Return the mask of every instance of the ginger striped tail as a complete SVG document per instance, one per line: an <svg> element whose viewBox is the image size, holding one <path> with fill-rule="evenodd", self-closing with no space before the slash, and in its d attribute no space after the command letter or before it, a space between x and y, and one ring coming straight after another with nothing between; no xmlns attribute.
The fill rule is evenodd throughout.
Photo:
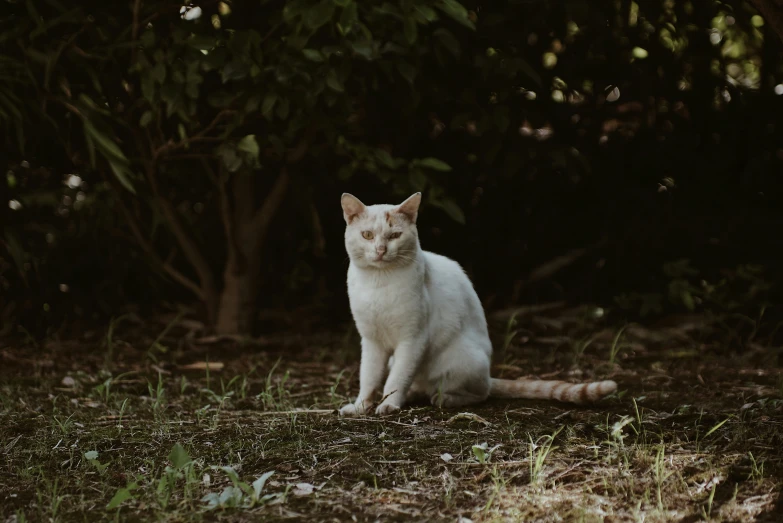
<svg viewBox="0 0 783 523"><path fill-rule="evenodd" d="M576 384L555 380L531 380L525 379L511 380L491 378L490 397L500 398L551 399L569 403L582 404L596 401L613 392L617 389L617 383L611 380Z"/></svg>

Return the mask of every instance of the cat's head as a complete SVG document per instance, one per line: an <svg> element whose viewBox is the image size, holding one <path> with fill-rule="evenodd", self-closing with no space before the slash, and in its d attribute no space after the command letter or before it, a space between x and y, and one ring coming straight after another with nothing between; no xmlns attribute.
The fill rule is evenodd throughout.
<svg viewBox="0 0 783 523"><path fill-rule="evenodd" d="M359 199L348 193L343 193L341 200L344 218L346 222L345 239L346 249L353 263L362 268L391 269L404 266L413 262L418 251L418 236L416 221L421 200L421 193L415 193L399 205L364 205Z"/></svg>

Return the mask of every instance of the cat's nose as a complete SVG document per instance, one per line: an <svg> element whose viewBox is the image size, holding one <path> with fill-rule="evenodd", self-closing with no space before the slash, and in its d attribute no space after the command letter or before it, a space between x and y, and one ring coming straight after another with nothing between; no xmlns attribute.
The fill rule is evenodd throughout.
<svg viewBox="0 0 783 523"><path fill-rule="evenodd" d="M386 253L386 249L387 250L385 245L378 245L380 246L376 246L376 252L379 257L381 257Z"/></svg>

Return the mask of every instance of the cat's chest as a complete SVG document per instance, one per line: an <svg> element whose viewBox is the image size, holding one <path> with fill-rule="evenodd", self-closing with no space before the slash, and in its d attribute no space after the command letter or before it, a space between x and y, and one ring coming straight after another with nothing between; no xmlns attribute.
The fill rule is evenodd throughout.
<svg viewBox="0 0 783 523"><path fill-rule="evenodd" d="M407 286L399 285L390 285L380 288L374 288L349 282L349 295L352 311L358 330L362 336L376 340L391 349L402 338L407 336L420 327L424 313L424 301L420 292Z"/></svg>

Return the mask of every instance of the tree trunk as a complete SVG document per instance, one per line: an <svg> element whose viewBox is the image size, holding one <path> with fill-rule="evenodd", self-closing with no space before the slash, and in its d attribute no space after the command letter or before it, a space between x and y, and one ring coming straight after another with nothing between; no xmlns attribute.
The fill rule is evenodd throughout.
<svg viewBox="0 0 783 523"><path fill-rule="evenodd" d="M257 289L258 282L249 271L238 272L227 266L223 276L223 289L219 299L215 329L218 334L251 334L253 323L255 317Z"/></svg>
<svg viewBox="0 0 783 523"><path fill-rule="evenodd" d="M262 251L272 219L276 214L284 198L288 184L288 172L283 168L260 208L256 204L254 196L256 174L251 172L236 173L231 179L231 190L233 198L233 205L229 202L228 193L224 193L223 203L224 221L226 232L228 257L223 276L223 285L214 322L215 331L219 334L229 334L250 335L256 315L256 301L258 296Z"/></svg>

